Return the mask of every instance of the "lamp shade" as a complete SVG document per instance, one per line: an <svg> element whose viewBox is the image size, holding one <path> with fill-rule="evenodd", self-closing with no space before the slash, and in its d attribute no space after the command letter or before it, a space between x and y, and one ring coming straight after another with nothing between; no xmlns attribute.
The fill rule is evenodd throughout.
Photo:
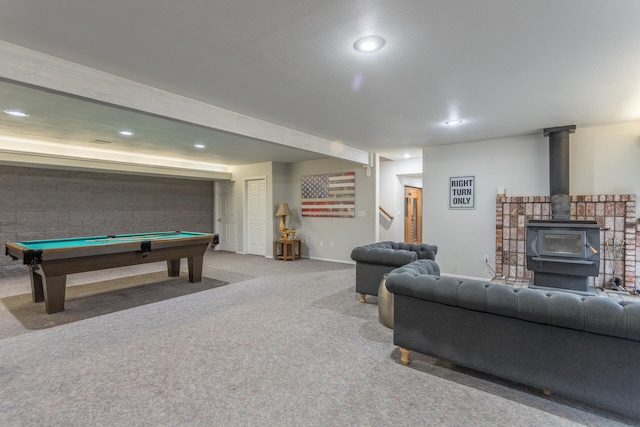
<svg viewBox="0 0 640 427"><path fill-rule="evenodd" d="M286 216L291 215L291 212L289 208L287 203L280 203L280 204L276 213L276 216Z"/></svg>

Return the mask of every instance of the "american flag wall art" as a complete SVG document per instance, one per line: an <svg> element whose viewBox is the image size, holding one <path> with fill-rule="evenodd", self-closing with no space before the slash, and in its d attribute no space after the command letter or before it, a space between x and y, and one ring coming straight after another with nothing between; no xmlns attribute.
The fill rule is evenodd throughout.
<svg viewBox="0 0 640 427"><path fill-rule="evenodd" d="M302 198L302 216L313 217L334 217L351 218L355 217L355 172L346 172L342 173L303 176L301 184Z"/></svg>

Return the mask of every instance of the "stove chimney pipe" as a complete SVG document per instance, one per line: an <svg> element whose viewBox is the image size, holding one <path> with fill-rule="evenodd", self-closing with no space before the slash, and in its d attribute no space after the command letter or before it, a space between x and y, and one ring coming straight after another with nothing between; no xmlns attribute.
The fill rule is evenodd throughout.
<svg viewBox="0 0 640 427"><path fill-rule="evenodd" d="M551 212L553 220L570 220L570 208L569 185L570 176L569 172L570 166L569 133L575 133L576 125L565 126L543 129L543 135L549 137L549 164L550 182Z"/></svg>

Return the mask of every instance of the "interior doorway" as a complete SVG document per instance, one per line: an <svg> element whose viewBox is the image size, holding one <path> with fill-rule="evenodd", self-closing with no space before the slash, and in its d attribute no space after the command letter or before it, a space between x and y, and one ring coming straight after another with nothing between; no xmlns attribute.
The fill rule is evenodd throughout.
<svg viewBox="0 0 640 427"><path fill-rule="evenodd" d="M237 206L235 186L235 182L230 181L224 182L216 182L215 191L215 196L216 200L215 207L217 222L215 227L215 232L219 234L220 243L217 249L220 250L235 252L237 251Z"/></svg>
<svg viewBox="0 0 640 427"><path fill-rule="evenodd" d="M422 243L422 189L417 187L405 186L404 189L404 241L410 243Z"/></svg>

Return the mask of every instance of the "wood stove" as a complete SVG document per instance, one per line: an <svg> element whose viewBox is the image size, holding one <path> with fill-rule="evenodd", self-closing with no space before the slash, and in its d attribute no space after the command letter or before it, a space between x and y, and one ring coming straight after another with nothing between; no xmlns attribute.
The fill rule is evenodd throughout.
<svg viewBox="0 0 640 427"><path fill-rule="evenodd" d="M580 293L592 294L588 287L589 276L598 276L600 264L600 225L594 221L538 220L532 220L527 224L526 245L527 268L533 271L533 279L530 287L547 288L572 291Z"/></svg>
<svg viewBox="0 0 640 427"><path fill-rule="evenodd" d="M543 134L549 137L549 164L551 207L551 220L531 220L526 226L526 252L527 268L533 271L533 279L530 287L551 288L557 290L566 290L580 293L593 294L588 287L589 276L598 276L600 265L600 227L597 222L570 220L569 173L569 135L575 131L576 125L564 126L544 129Z"/></svg>

